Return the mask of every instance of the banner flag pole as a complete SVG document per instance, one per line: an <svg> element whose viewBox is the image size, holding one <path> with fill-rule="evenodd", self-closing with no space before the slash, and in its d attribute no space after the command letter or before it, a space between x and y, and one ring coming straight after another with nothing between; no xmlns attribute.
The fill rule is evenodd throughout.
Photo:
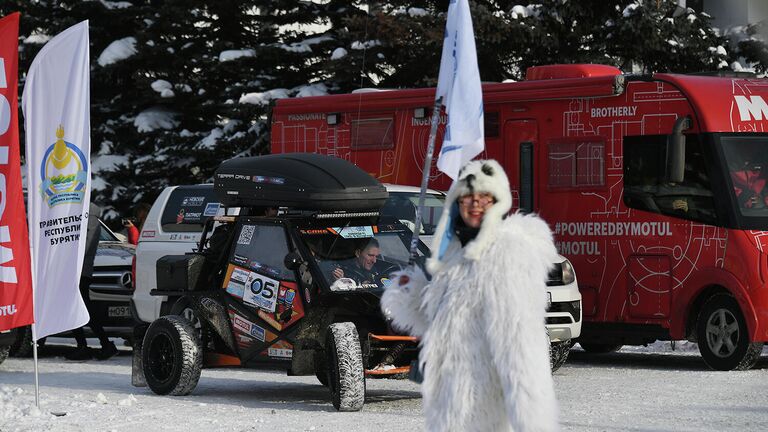
<svg viewBox="0 0 768 432"><path fill-rule="evenodd" d="M419 197L414 223L415 225L410 248L410 264L412 264L418 256L418 248L420 233L422 225L422 213L424 209L425 200L429 177L431 169L437 131L442 108L443 96L436 97L432 113L431 127L426 154L423 167L423 172Z"/></svg>

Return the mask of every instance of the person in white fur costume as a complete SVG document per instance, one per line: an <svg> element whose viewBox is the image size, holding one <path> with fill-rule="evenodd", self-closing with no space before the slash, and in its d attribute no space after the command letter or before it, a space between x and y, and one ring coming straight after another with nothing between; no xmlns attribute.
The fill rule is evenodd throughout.
<svg viewBox="0 0 768 432"><path fill-rule="evenodd" d="M509 183L503 169L495 160L471 161L463 167L448 193L444 209L436 231L432 257L427 262L427 270L433 275L430 282L418 267L414 266L392 276L395 282L384 292L381 308L391 317L396 328L421 338L419 364L424 376L422 388L426 424L428 431L511 431L518 432L555 431L559 429L558 410L549 364L549 342L545 330L546 282L550 267L558 259L549 226L535 215L509 214L511 203Z"/></svg>

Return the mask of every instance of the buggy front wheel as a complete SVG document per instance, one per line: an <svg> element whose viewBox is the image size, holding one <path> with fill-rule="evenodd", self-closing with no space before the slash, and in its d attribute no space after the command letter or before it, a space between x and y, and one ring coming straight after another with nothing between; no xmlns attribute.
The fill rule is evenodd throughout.
<svg viewBox="0 0 768 432"><path fill-rule="evenodd" d="M349 322L335 323L329 326L326 342L326 346L328 374L328 386L331 392L333 405L338 411L358 411L362 409L365 397L365 381L361 347L357 330L354 324Z"/></svg>
<svg viewBox="0 0 768 432"><path fill-rule="evenodd" d="M169 315L158 318L150 325L144 338L142 352L142 366L146 381L151 390L157 394L188 395L196 386L200 377L202 366L202 350L194 329L188 321L182 317L174 315Z"/></svg>

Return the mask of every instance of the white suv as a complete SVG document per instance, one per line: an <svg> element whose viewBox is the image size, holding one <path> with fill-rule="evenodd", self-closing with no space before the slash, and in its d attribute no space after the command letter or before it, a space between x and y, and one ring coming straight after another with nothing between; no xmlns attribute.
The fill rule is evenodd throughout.
<svg viewBox="0 0 768 432"><path fill-rule="evenodd" d="M197 248L205 223L209 217L217 215L220 205L214 193L213 184L200 184L202 185L170 186L163 190L152 206L143 225L136 251L135 278L135 289L132 300L133 316L139 322L150 323L160 316L170 313L174 298L169 302L166 296L150 296L150 290L157 288L156 273L156 264L158 259L167 255L181 255L193 251Z"/></svg>

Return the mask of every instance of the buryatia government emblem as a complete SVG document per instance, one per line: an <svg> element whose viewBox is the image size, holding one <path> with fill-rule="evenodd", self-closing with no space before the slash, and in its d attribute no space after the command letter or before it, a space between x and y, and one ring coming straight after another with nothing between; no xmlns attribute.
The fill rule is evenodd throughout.
<svg viewBox="0 0 768 432"><path fill-rule="evenodd" d="M64 141L64 128L60 125L56 132L57 141L46 150L41 167L41 193L50 207L60 204L83 202L88 171L88 162L81 150L74 144Z"/></svg>

